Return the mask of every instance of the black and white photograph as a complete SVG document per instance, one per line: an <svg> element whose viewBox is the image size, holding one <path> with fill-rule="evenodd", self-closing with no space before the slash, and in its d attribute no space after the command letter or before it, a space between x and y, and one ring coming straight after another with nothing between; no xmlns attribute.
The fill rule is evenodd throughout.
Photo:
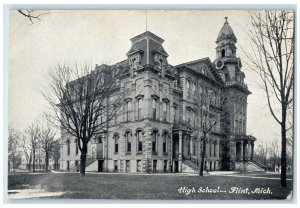
<svg viewBox="0 0 300 208"><path fill-rule="evenodd" d="M10 202L33 199L68 199L133 200L279 200L287 202L294 199L294 163L295 23L296 10L283 9L237 10L150 10L105 10L9 9L8 38L8 112L7 159L7 196Z"/></svg>

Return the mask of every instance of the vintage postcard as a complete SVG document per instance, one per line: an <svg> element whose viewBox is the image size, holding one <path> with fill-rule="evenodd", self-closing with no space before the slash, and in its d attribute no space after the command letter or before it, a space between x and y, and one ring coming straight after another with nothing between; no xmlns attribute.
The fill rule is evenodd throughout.
<svg viewBox="0 0 300 208"><path fill-rule="evenodd" d="M60 199L203 200L293 200L294 87L295 11L291 10L23 10L9 10L9 77L8 94L9 98L8 115L8 200L29 199Z"/></svg>

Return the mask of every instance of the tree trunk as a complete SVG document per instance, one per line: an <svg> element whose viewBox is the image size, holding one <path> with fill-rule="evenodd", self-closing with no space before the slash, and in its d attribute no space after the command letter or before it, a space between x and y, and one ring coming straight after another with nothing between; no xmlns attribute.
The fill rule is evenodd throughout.
<svg viewBox="0 0 300 208"><path fill-rule="evenodd" d="M35 172L35 150L33 150L33 172Z"/></svg>
<svg viewBox="0 0 300 208"><path fill-rule="evenodd" d="M83 144L83 147L81 152L80 161L80 174L81 176L85 176L85 168L86 160L87 148L87 144Z"/></svg>
<svg viewBox="0 0 300 208"><path fill-rule="evenodd" d="M45 171L48 172L49 170L49 155L48 151L46 151L45 162Z"/></svg>
<svg viewBox="0 0 300 208"><path fill-rule="evenodd" d="M204 133L203 144L203 148L201 154L201 160L200 167L199 176L203 176L204 166L204 160L206 149L206 133Z"/></svg>
<svg viewBox="0 0 300 208"><path fill-rule="evenodd" d="M283 103L282 112L282 120L281 127L282 143L281 160L281 185L282 187L286 187L287 183L286 185L286 108Z"/></svg>
<svg viewBox="0 0 300 208"><path fill-rule="evenodd" d="M12 165L13 167L12 168L15 173L15 154L13 153Z"/></svg>

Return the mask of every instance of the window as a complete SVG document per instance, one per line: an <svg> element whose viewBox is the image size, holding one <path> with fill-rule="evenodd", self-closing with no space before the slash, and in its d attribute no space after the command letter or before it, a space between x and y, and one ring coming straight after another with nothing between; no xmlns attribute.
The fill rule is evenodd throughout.
<svg viewBox="0 0 300 208"><path fill-rule="evenodd" d="M193 141L192 142L192 155L196 155L196 140L195 140Z"/></svg>
<svg viewBox="0 0 300 208"><path fill-rule="evenodd" d="M153 131L152 140L152 151L155 152L157 151L157 146L156 148L157 142L158 134L157 130L155 130Z"/></svg>
<svg viewBox="0 0 300 208"><path fill-rule="evenodd" d="M191 113L190 109L186 109L187 115L187 121L190 122L191 120Z"/></svg>
<svg viewBox="0 0 300 208"><path fill-rule="evenodd" d="M137 160L137 172L141 172L142 168L141 170L141 160Z"/></svg>
<svg viewBox="0 0 300 208"><path fill-rule="evenodd" d="M125 121L129 121L130 119L131 104L131 101L127 101L125 104Z"/></svg>
<svg viewBox="0 0 300 208"><path fill-rule="evenodd" d="M214 157L216 157L216 151L217 143L214 143Z"/></svg>
<svg viewBox="0 0 300 208"><path fill-rule="evenodd" d="M137 146L138 152L140 152L142 151L142 143L143 145L142 140L142 131L140 130L138 131L137 132L137 142L138 148Z"/></svg>
<svg viewBox="0 0 300 208"><path fill-rule="evenodd" d="M186 89L187 87L187 96L190 97L191 93L191 81L189 80L187 80Z"/></svg>
<svg viewBox="0 0 300 208"><path fill-rule="evenodd" d="M140 98L137 103L138 106L137 107L138 112L137 113L137 118L138 120L142 119L142 108L143 98Z"/></svg>
<svg viewBox="0 0 300 208"><path fill-rule="evenodd" d="M221 54L222 57L225 57L225 49L222 49Z"/></svg>
<svg viewBox="0 0 300 208"><path fill-rule="evenodd" d="M166 133L164 133L163 136L163 153L166 153L167 151L167 138L168 134Z"/></svg>
<svg viewBox="0 0 300 208"><path fill-rule="evenodd" d="M118 161L116 160L114 160L114 171L118 171Z"/></svg>
<svg viewBox="0 0 300 208"><path fill-rule="evenodd" d="M67 140L67 154L70 155L70 142L71 141Z"/></svg>
<svg viewBox="0 0 300 208"><path fill-rule="evenodd" d="M126 170L124 171L129 172L130 172L130 160L126 160Z"/></svg>
<svg viewBox="0 0 300 208"><path fill-rule="evenodd" d="M157 160L153 160L153 172L156 172L157 168Z"/></svg>
<svg viewBox="0 0 300 208"><path fill-rule="evenodd" d="M165 160L164 161L164 172L167 172L167 162L169 161Z"/></svg>
<svg viewBox="0 0 300 208"><path fill-rule="evenodd" d="M212 155L212 146L213 146L210 142L209 147L209 154L211 158Z"/></svg>
<svg viewBox="0 0 300 208"><path fill-rule="evenodd" d="M165 101L163 104L163 121L167 121L167 104Z"/></svg>
<svg viewBox="0 0 300 208"><path fill-rule="evenodd" d="M196 85L197 84L193 83L193 95L195 99L196 97Z"/></svg>
<svg viewBox="0 0 300 208"><path fill-rule="evenodd" d="M97 139L98 144L99 143L102 143L103 141L101 134Z"/></svg>
<svg viewBox="0 0 300 208"><path fill-rule="evenodd" d="M115 147L115 153L118 153L118 149L119 139L118 135L114 135Z"/></svg>
<svg viewBox="0 0 300 208"><path fill-rule="evenodd" d="M128 154L129 153L131 152L131 133L130 132L126 132L125 135L126 143L126 148L127 146L126 150Z"/></svg>
<svg viewBox="0 0 300 208"><path fill-rule="evenodd" d="M70 161L67 161L67 169L69 172L70 168Z"/></svg>
<svg viewBox="0 0 300 208"><path fill-rule="evenodd" d="M103 113L104 115L104 110L102 109L100 109L100 124L101 126L104 122L104 116Z"/></svg>
<svg viewBox="0 0 300 208"><path fill-rule="evenodd" d="M77 156L78 152L78 139L76 139L75 142L75 153Z"/></svg>
<svg viewBox="0 0 300 208"><path fill-rule="evenodd" d="M173 106L173 110L174 114L173 122L175 123L177 114L176 110L177 112L177 107L175 106Z"/></svg>
<svg viewBox="0 0 300 208"><path fill-rule="evenodd" d="M156 108L158 107L156 107L157 103L156 99L153 99L152 102L152 117L155 121L157 116L156 114L157 114Z"/></svg>

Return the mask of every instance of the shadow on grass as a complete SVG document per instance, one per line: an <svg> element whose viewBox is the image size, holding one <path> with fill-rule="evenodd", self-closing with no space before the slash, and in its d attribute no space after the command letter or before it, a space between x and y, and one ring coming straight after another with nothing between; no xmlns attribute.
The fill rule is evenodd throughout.
<svg viewBox="0 0 300 208"><path fill-rule="evenodd" d="M292 189L292 181L288 181L288 187L283 189L280 185L280 180L272 180L265 178L243 178L224 176L210 176L200 177L196 176L152 175L137 175L115 174L98 174L88 173L84 178L78 173L48 173L44 174L19 174L9 175L8 186L8 190L29 188L32 189L41 189L47 192L62 192L62 195L49 196L48 198L90 199L192 199L215 200L231 200L235 199L242 200L277 199L286 199ZM186 187L188 190L193 188L197 191L200 187L204 189L208 186L208 189L215 189L219 187L227 193L207 193L203 192L199 193L179 193L180 187ZM258 188L262 190L270 188L272 194L255 193L251 194L229 193L232 187L236 187L242 190L247 188L252 191ZM38 195L32 197L43 197Z"/></svg>

